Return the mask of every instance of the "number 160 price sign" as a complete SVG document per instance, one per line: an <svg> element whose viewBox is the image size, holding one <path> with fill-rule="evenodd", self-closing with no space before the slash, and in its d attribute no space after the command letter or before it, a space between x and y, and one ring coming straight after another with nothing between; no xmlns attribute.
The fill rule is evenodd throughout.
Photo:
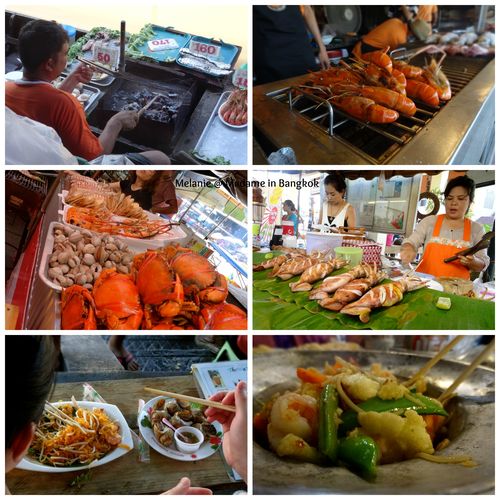
<svg viewBox="0 0 500 500"><path fill-rule="evenodd" d="M204 55L208 57L217 58L220 53L220 46L205 43L196 41L191 41L189 46L189 50L194 53Z"/></svg>

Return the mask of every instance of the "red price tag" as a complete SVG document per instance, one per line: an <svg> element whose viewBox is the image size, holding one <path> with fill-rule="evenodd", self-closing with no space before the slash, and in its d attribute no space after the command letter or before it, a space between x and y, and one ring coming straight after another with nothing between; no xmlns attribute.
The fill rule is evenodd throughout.
<svg viewBox="0 0 500 500"><path fill-rule="evenodd" d="M207 56L213 58L218 58L220 53L221 47L216 45L209 44L192 40L189 45L189 49L191 52Z"/></svg>
<svg viewBox="0 0 500 500"><path fill-rule="evenodd" d="M119 46L111 46L103 45L100 43L95 43L93 47L93 60L97 61L100 64L105 65L109 67L114 69L118 66L119 54Z"/></svg>

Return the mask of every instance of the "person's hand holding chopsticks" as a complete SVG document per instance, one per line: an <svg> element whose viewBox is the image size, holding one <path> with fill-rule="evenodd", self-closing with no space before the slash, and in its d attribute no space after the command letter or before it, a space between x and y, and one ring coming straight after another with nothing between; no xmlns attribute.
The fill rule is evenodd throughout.
<svg viewBox="0 0 500 500"><path fill-rule="evenodd" d="M240 381L237 386L235 391L227 392L220 392L209 398L213 401L218 401L226 405L236 405L236 413L226 411L211 407L205 410L205 415L208 421L212 422L216 420L223 426L224 435L223 440L223 450L224 456L228 464L247 482L247 386L245 382Z"/></svg>

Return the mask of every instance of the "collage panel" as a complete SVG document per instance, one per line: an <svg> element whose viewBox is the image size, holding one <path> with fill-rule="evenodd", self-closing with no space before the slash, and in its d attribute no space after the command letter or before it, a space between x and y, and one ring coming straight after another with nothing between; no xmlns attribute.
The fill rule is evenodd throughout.
<svg viewBox="0 0 500 500"><path fill-rule="evenodd" d="M247 470L247 336L141 335L117 335L67 334L63 335L9 335L5 337L6 373L5 413L6 431L6 486L8 494L39 495L75 495L204 494L233 494L246 492ZM125 353L132 358L136 369L127 371L124 365Z"/></svg>
<svg viewBox="0 0 500 500"><path fill-rule="evenodd" d="M495 462L494 436L495 404L494 335L334 335L255 335L253 339L253 490L256 495L329 495L348 494L369 495L494 494Z"/></svg>
<svg viewBox="0 0 500 500"><path fill-rule="evenodd" d="M353 170L322 171L316 170L253 170L253 328L257 330L495 330L495 255L494 236L495 214L495 175L493 170L403 170L399 171ZM468 311L464 318L458 311Z"/></svg>
<svg viewBox="0 0 500 500"><path fill-rule="evenodd" d="M180 4L167 6L153 3L139 7L131 5L103 5L93 14L82 16L80 7L73 5L8 5L5 12L6 38L5 80L6 112L6 163L12 165L74 165L91 163L101 165L247 165L247 73L249 8L245 5L199 5L194 16L192 7Z"/></svg>
<svg viewBox="0 0 500 500"><path fill-rule="evenodd" d="M83 171L33 171L7 170L5 174L6 192L6 296L7 330L247 330L247 256L246 171L131 170Z"/></svg>
<svg viewBox="0 0 500 500"><path fill-rule="evenodd" d="M495 134L495 46L495 5L426 5L406 6L370 5L253 5L253 81L254 165L294 165L494 165Z"/></svg>

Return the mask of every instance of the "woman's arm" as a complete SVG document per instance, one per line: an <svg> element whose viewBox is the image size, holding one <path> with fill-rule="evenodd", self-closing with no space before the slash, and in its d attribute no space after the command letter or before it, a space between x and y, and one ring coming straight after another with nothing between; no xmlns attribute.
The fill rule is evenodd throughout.
<svg viewBox="0 0 500 500"><path fill-rule="evenodd" d="M319 48L319 59L322 69L327 69L330 65L330 61L324 43L323 43L321 35L314 12L313 8L309 5L302 5L302 11L305 22L308 28L317 44Z"/></svg>
<svg viewBox="0 0 500 500"><path fill-rule="evenodd" d="M420 247L425 243L428 232L431 231L435 224L436 217L430 216L422 220L417 226L414 232L407 238L403 242L400 253L400 257L403 264L408 264L414 260Z"/></svg>
<svg viewBox="0 0 500 500"><path fill-rule="evenodd" d="M346 216L347 222L349 227L356 227L356 213L354 207L351 205L349 205Z"/></svg>

